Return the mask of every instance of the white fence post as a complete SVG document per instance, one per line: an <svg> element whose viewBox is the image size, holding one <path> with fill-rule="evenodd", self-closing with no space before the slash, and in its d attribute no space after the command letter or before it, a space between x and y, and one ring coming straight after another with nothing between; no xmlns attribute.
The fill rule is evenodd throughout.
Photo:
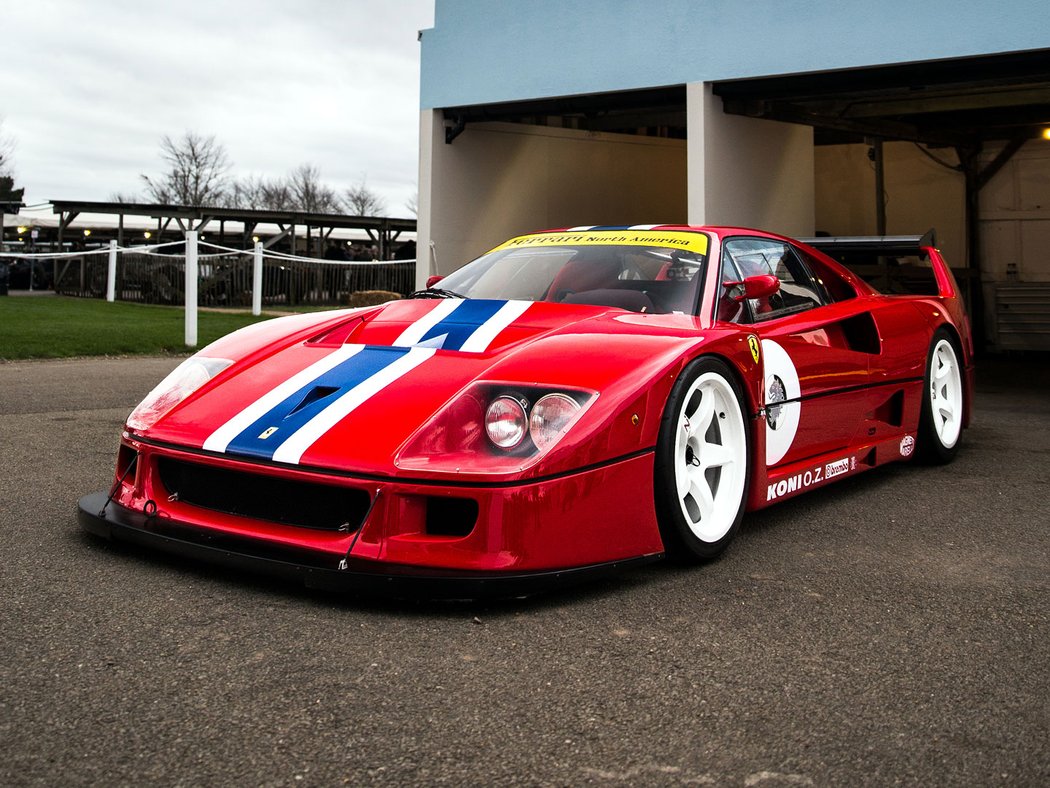
<svg viewBox="0 0 1050 788"><path fill-rule="evenodd" d="M191 230L185 232L185 344L189 347L196 347L198 340L198 235L197 231Z"/></svg>
<svg viewBox="0 0 1050 788"><path fill-rule="evenodd" d="M115 301L116 272L117 260L117 240L111 240L109 246L106 300L111 303Z"/></svg>
<svg viewBox="0 0 1050 788"><path fill-rule="evenodd" d="M263 246L262 242L256 242L254 246L253 265L252 306L252 315L257 316L261 315L263 273Z"/></svg>

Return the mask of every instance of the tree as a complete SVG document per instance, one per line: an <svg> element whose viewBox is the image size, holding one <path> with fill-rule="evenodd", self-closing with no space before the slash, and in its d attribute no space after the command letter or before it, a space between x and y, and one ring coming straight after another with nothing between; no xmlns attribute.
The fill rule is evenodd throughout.
<svg viewBox="0 0 1050 788"><path fill-rule="evenodd" d="M343 205L348 214L354 216L369 217L382 216L386 209L384 200L377 194L367 187L366 181L363 177L359 184L347 188L343 201Z"/></svg>
<svg viewBox="0 0 1050 788"><path fill-rule="evenodd" d="M321 175L318 167L308 164L302 164L292 170L288 177L287 183L293 205L296 210L308 213L333 213L338 212L340 201L335 191L321 182Z"/></svg>
<svg viewBox="0 0 1050 788"><path fill-rule="evenodd" d="M145 183L148 197L155 202L198 206L207 205L222 205L227 187L227 174L232 166L225 147L212 136L204 136L188 130L181 138L174 140L166 135L160 140L161 157L170 168L167 172L154 179L144 174L140 176Z"/></svg>
<svg viewBox="0 0 1050 788"><path fill-rule="evenodd" d="M3 133L3 118L0 118L0 176L13 177L14 173L11 164L11 158L14 148L14 140Z"/></svg>
<svg viewBox="0 0 1050 788"><path fill-rule="evenodd" d="M270 179L258 176L249 176L232 182L227 191L223 203L224 207L246 209L283 211L292 209L291 193L286 180L282 178Z"/></svg>
<svg viewBox="0 0 1050 788"><path fill-rule="evenodd" d="M406 209L414 216L418 216L418 190L406 201L405 205Z"/></svg>

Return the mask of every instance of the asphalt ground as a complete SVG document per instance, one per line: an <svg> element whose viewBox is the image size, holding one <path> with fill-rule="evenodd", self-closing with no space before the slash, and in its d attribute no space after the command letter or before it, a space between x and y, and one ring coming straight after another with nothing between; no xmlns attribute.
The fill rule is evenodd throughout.
<svg viewBox="0 0 1050 788"><path fill-rule="evenodd" d="M0 785L384 785L429 784L798 786L803 785L1047 785L1050 781L1050 461L1050 378L1045 361L990 362L981 370L975 420L954 465L936 468L901 465L880 469L748 517L736 542L719 562L693 569L656 564L579 590L522 601L436 604L335 596L108 544L81 533L73 516L77 497L110 484L121 420L177 360L128 359L0 363L0 508L4 541L0 578Z"/></svg>

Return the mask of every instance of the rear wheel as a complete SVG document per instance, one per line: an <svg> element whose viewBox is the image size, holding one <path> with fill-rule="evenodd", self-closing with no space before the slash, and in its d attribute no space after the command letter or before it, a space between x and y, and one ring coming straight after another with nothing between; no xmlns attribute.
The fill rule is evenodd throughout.
<svg viewBox="0 0 1050 788"><path fill-rule="evenodd" d="M923 398L919 429L919 450L922 458L930 462L940 464L950 462L956 454L961 435L964 406L964 391L961 365L956 347L947 331L940 329L934 334L927 360Z"/></svg>
<svg viewBox="0 0 1050 788"><path fill-rule="evenodd" d="M663 415L658 442L655 469L656 509L666 552L672 557L694 560L712 559L723 551L734 535L742 518L748 485L749 445L740 389L728 366L718 359L707 357L692 362L675 383Z"/></svg>

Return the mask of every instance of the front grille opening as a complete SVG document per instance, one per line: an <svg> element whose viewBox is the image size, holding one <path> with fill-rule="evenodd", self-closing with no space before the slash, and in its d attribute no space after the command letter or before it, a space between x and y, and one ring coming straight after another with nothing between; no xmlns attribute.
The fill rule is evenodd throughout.
<svg viewBox="0 0 1050 788"><path fill-rule="evenodd" d="M479 508L476 500L463 498L433 497L426 497L426 509L425 530L428 535L462 537L469 535L474 528L478 518Z"/></svg>
<svg viewBox="0 0 1050 788"><path fill-rule="evenodd" d="M118 479L125 478L131 468L132 464L137 458L137 452L129 446L121 444L118 451L115 473ZM134 483L134 477L126 480L129 483Z"/></svg>
<svg viewBox="0 0 1050 788"><path fill-rule="evenodd" d="M359 528L369 508L370 500L368 493L360 490L220 468L165 458L158 461L159 478L167 492L182 503L228 514L307 528L351 532Z"/></svg>

